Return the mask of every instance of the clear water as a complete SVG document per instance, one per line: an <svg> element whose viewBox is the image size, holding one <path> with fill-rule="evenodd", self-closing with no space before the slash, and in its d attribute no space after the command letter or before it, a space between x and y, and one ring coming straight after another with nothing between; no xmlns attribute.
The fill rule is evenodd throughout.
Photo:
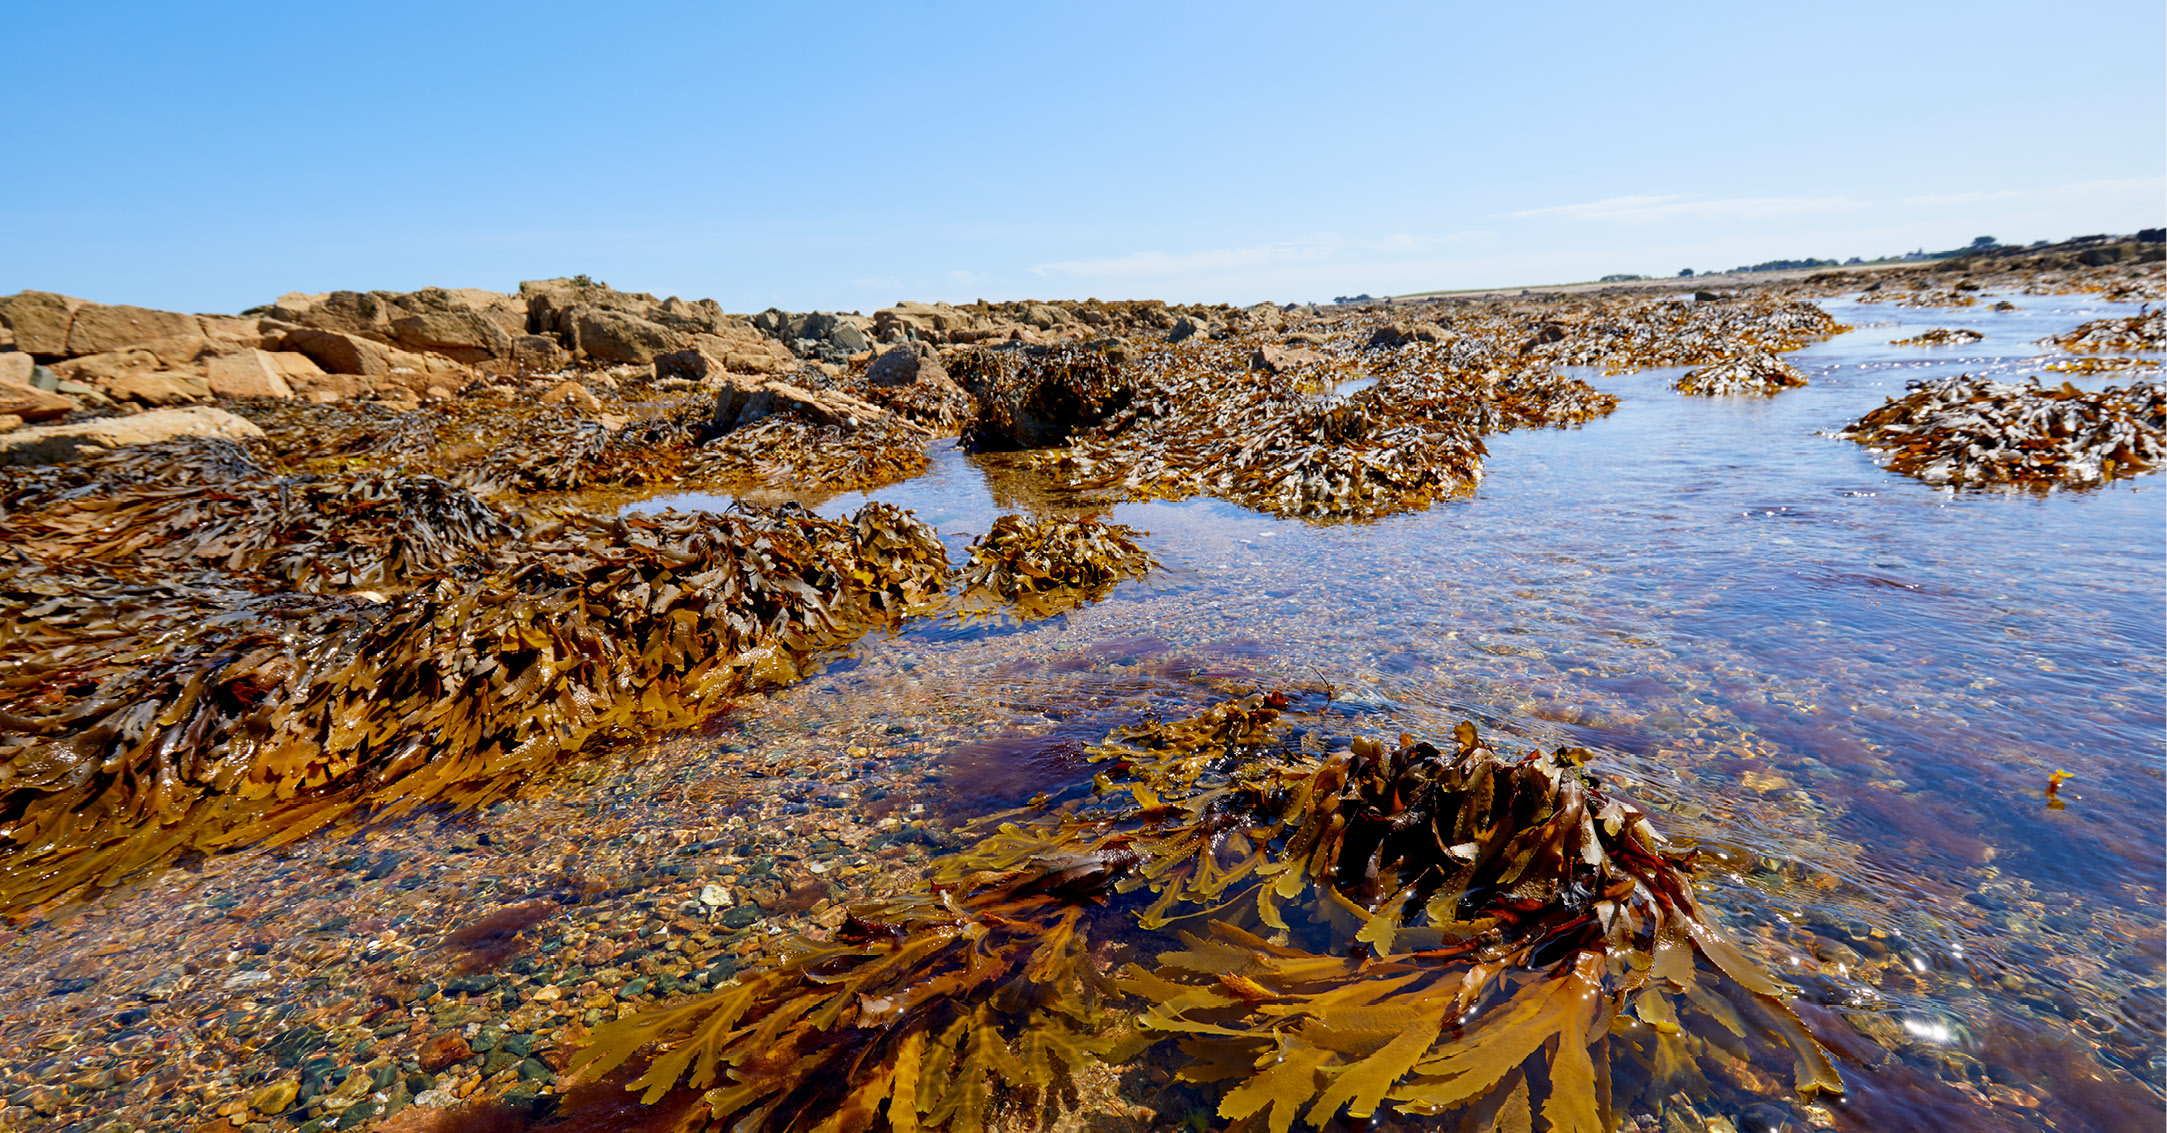
<svg viewBox="0 0 2167 1133"><path fill-rule="evenodd" d="M1674 834L1711 840L1727 866L1706 872L1706 904L1815 1003L1886 1050L1847 1065L1849 1123L1869 1127L2118 1128L2133 1111L2155 1119L2162 1064L2163 684L2167 665L2167 493L2159 475L2111 488L2039 496L1946 492L1882 471L1871 452L1831 435L1914 380L1960 371L2015 379L2039 371L2042 337L2135 308L2077 296L2011 296L2021 310L1914 310L1837 301L1828 308L1856 330L1790 356L1812 385L1770 398L1687 399L1666 389L1678 370L1585 377L1623 400L1614 415L1581 428L1495 436L1480 491L1420 514L1364 525L1311 526L1207 500L1116 506L1109 517L1153 532L1147 544L1168 569L1085 611L1016 628L999 649L945 620L860 643L840 669L939 655L951 699L1039 724L1166 690L1117 665L1024 664L1018 654L1144 660L1172 650L1218 648L1259 680L1330 681L1359 732L1437 734L1468 717L1532 743L1579 742ZM1057 507L1013 460L941 450L926 476L873 494L938 526L956 556L1002 512ZM818 681L781 694L807 711L876 716L882 708ZM1888 345L1934 326L1976 328L1985 340L1954 349ZM987 809L1047 785L1027 775L991 776ZM1944 1088L1960 1081L1997 1102L1990 1121ZM814 501L823 514L847 514L869 497L857 493ZM668 496L635 506L719 507L714 497ZM2043 790L2053 769L2073 772L2057 810ZM1880 964L1845 954L1869 937L1887 951ZM1037 779L1078 773L1054 759ZM960 743L958 767L986 754ZM2072 378L2089 389L2128 378Z"/></svg>

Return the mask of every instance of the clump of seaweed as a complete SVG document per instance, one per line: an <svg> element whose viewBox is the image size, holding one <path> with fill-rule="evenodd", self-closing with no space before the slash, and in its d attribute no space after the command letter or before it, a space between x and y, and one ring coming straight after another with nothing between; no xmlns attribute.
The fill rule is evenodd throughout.
<svg viewBox="0 0 2167 1133"><path fill-rule="evenodd" d="M187 851L289 841L347 817L390 816L427 803L485 806L547 776L601 733L688 726L741 688L794 680L800 660L939 592L948 568L937 537L909 514L872 504L850 523L748 509L721 515L570 516L496 547L463 570L412 577L404 594L336 597L289 591L255 596L237 588L252 575L205 576L216 583L188 587L134 582L95 561L51 565L18 553L0 564L0 833L0 906L13 911L118 879Z"/></svg>
<svg viewBox="0 0 2167 1133"><path fill-rule="evenodd" d="M961 581L963 591L980 590L1015 604L1028 614L1042 615L1100 599L1122 580L1144 576L1156 564L1136 540L1144 533L1124 525L1104 522L1093 517L1033 519L1011 514L998 517L987 535L973 542Z"/></svg>
<svg viewBox="0 0 2167 1133"><path fill-rule="evenodd" d="M2167 306L2155 309L2149 308L2134 316L2093 320L2082 324L2065 334L2045 340L2050 344L2069 351L2138 350L2167 350Z"/></svg>
<svg viewBox="0 0 2167 1133"><path fill-rule="evenodd" d="M1840 1077L1772 981L1711 924L1691 893L1692 856L1662 839L1639 809L1606 793L1583 768L1584 750L1502 757L1464 723L1443 747L1403 736L1394 750L1366 737L1330 757L1287 758L1278 697L1252 696L1184 721L1124 729L1100 753L1132 781L1124 793L1103 779L1099 810L1001 824L976 845L937 864L929 892L856 911L834 944L811 945L715 994L604 1026L578 1061L598 1077L648 1052L633 1086L655 1101L681 1082L704 1093L706 1128L976 1130L999 1105L1057 1103L1062 1076L1091 1059L1171 1058L1178 1081L1219 1090L1218 1113L1239 1128L1273 1130L1377 1113L1461 1114L1461 1128L1610 1131L1616 1112L1660 1112L1665 1097L1774 1052L1790 1057L1802 1096L1842 1092ZM1109 938L1161 947L1154 964L1104 971L1093 946Z"/></svg>
<svg viewBox="0 0 2167 1133"><path fill-rule="evenodd" d="M2056 486L2097 484L2150 471L2160 463L2167 440L2167 386L2151 381L2086 393L2066 382L2049 390L2033 378L2020 385L1958 375L1910 383L1904 396L1892 399L1846 427L1839 435L1887 454L1891 469L1939 486L2046 489Z"/></svg>
<svg viewBox="0 0 2167 1133"><path fill-rule="evenodd" d="M1770 352L1753 352L1732 357L1707 366L1688 371L1673 382L1672 388L1682 394L1705 396L1744 394L1771 394L1787 388L1803 387L1809 383L1804 374L1785 360Z"/></svg>
<svg viewBox="0 0 2167 1133"><path fill-rule="evenodd" d="M1932 346L1965 345L1981 341L1985 337L1982 333L1966 328L1934 328L1911 337L1892 341L1890 345Z"/></svg>

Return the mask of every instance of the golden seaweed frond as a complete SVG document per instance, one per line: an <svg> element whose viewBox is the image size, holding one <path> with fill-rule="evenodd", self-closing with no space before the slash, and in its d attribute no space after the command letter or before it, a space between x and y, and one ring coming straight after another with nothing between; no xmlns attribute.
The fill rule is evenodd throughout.
<svg viewBox="0 0 2167 1133"><path fill-rule="evenodd" d="M1841 1079L1773 982L1708 920L1691 893L1691 856L1665 841L1639 809L1602 791L1581 768L1590 753L1575 748L1504 758L1464 722L1442 747L1404 735L1395 749L1363 737L1330 757L1290 759L1274 744L1280 701L1258 694L1179 721L1119 729L1101 751L1112 763L1097 811L1006 821L934 866L929 893L855 915L843 945L818 946L695 1004L649 1012L605 1033L590 1061L598 1073L633 1058L643 1043L662 1043L637 1084L651 1091L725 1081L709 1098L718 1122L752 1113L792 1123L854 1090L853 1128L973 1129L1007 1096L1048 1104L1057 1068L1048 1058L1167 1059L1177 1081L1220 1089L1219 1116L1285 1133L1298 1121L1320 1127L1338 1115L1459 1113L1463 1128L1607 1133L1621 1099L1644 1113L1678 1090L1777 1052L1791 1058L1800 1094L1841 1093ZM1093 929L1132 942L1160 941L1153 962L1102 971L1085 937ZM919 1071L918 1105L898 1108L893 1080L904 1065ZM752 1050L789 1050L789 1065L752 1061ZM755 1033L752 1020L787 1022Z"/></svg>

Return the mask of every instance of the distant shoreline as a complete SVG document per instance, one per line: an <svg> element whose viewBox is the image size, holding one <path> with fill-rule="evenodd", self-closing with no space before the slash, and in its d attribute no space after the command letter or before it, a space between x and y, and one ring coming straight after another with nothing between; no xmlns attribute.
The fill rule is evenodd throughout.
<svg viewBox="0 0 2167 1133"><path fill-rule="evenodd" d="M1608 293L1643 291L1661 292L1799 281L1816 274L1833 271L1870 272L1919 267L1921 261L1892 261L1881 263L1739 272L1728 272L1622 281L1596 281L1427 291L1380 297L1378 301L1409 302L1451 298L1491 298L1599 292Z"/></svg>

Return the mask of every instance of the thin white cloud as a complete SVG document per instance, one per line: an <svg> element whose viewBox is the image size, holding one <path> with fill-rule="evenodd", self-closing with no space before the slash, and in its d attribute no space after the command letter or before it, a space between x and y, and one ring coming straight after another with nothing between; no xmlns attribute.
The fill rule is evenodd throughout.
<svg viewBox="0 0 2167 1133"><path fill-rule="evenodd" d="M1929 194L1904 198L1902 202L1906 206L1929 207L1942 207L2022 198L2028 195L2022 191L1973 191L1948 194Z"/></svg>
<svg viewBox="0 0 2167 1133"><path fill-rule="evenodd" d="M1759 220L1817 213L1851 211L1869 207L1868 202L1846 197L1786 196L1700 200L1678 195L1658 196L1627 196L1574 204L1515 211L1501 215L1513 219L1544 219L1559 218L1579 221L1642 224L1678 219L1724 219Z"/></svg>

